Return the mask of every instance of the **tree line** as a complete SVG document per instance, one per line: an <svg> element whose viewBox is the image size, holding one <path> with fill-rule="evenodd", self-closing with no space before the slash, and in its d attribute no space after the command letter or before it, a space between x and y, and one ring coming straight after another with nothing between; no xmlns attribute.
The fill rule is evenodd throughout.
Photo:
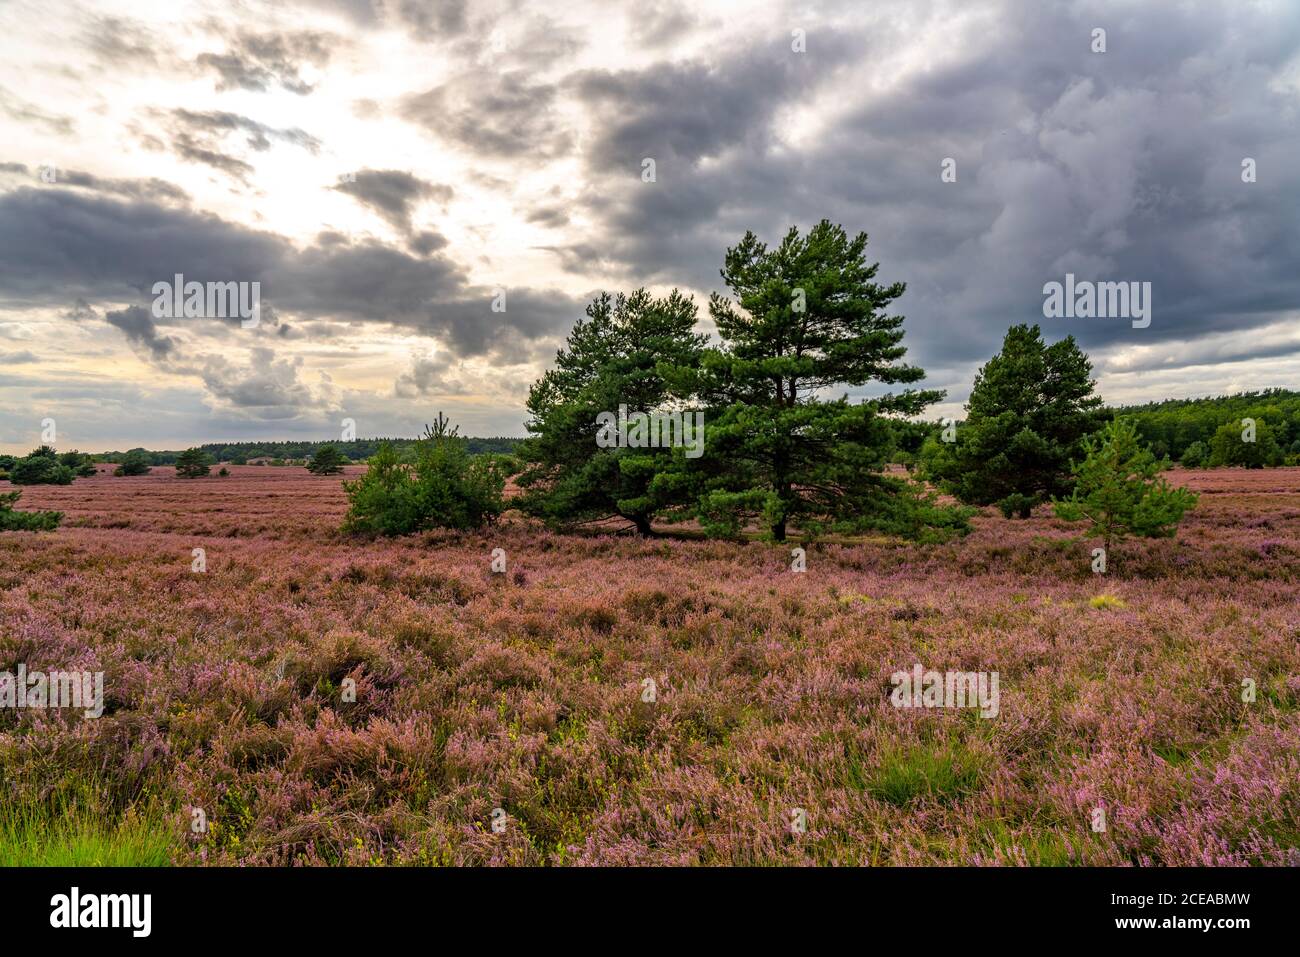
<svg viewBox="0 0 1300 957"><path fill-rule="evenodd" d="M656 523L696 522L712 537L739 537L756 525L769 540L876 531L927 542L966 533L977 506L997 505L1005 515L1025 517L1046 501L1067 521L1085 521L1107 544L1125 535L1170 535L1196 497L1169 485L1158 474L1170 464L1140 442L1133 421L1113 418L1095 394L1090 363L1071 337L1048 346L1037 326L1015 326L977 377L963 423L925 424L917 418L945 393L911 387L925 376L922 369L905 361L903 317L891 311L906 286L876 282L878 266L866 258L867 237L823 220L803 236L794 227L771 249L751 232L726 252L721 275L731 294L714 293L707 304L719 342L697 333L698 308L681 292L600 294L587 306L549 370L529 389L527 438L508 455L467 468L445 423L427 433L416 464L403 464L388 449L366 475L346 485L352 503L348 528L393 534L439 526L472 527L490 523L504 507L502 488L511 476L521 492L508 503L560 530L619 520L646 536ZM847 388L869 389L878 393L851 401ZM916 475L889 468L906 460ZM454 519L438 511L455 502ZM941 502L936 488L958 500Z"/></svg>

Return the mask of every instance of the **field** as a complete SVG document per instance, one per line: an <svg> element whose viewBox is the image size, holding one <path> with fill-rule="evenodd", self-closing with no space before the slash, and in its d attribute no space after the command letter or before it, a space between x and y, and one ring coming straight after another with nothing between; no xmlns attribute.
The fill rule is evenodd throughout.
<svg viewBox="0 0 1300 957"><path fill-rule="evenodd" d="M918 546L886 540L810 546L805 574L790 571L790 546L548 533L518 517L483 535L434 534L394 542L347 539L337 531L346 504L338 478L314 477L299 468L233 467L231 477L183 481L163 467L140 479L101 475L64 487L28 487L19 507L63 509L61 530L0 535L0 668L103 670L106 708L98 720L56 710L0 709L0 863L29 861L204 864L1300 864L1300 468L1170 473L1202 494L1175 540L1128 543L1113 550L1106 576L1090 571L1090 543L1042 510L1026 522L981 515L971 536L955 544ZM890 674L914 667L999 673L1000 713L988 719L969 708L894 708ZM505 549L507 573L491 573L492 549ZM205 549L206 571L192 571L193 548Z"/></svg>

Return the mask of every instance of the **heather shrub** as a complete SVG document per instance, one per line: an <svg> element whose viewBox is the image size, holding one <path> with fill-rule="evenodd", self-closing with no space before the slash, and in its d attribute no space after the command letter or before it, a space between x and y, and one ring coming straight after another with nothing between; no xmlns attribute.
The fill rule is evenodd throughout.
<svg viewBox="0 0 1300 957"><path fill-rule="evenodd" d="M368 472L356 481L343 483L350 505L344 526L347 531L387 535L399 535L438 528L475 529L494 522L504 508L505 466L493 455L470 456L457 428L448 428L447 420L440 414L435 428L426 426L425 435L414 448L414 464L404 462L390 444L385 443L370 461Z"/></svg>
<svg viewBox="0 0 1300 957"><path fill-rule="evenodd" d="M0 531L15 530L27 530L32 531L53 530L58 527L63 517L63 513L56 511L45 511L23 512L16 511L13 507L22 493L16 491L0 495Z"/></svg>

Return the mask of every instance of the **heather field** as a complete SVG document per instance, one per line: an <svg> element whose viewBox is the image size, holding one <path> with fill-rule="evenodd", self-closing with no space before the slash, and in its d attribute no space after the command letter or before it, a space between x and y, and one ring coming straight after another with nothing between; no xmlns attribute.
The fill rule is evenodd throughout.
<svg viewBox="0 0 1300 957"><path fill-rule="evenodd" d="M1046 509L1014 523L987 511L964 541L922 546L880 539L809 546L806 573L792 573L788 545L550 533L513 514L487 534L432 534L389 542L347 538L337 531L347 504L338 481L296 468L233 467L231 477L179 481L167 467L137 479L98 475L65 487L27 487L20 507L64 510L58 532L0 534L0 668L103 670L106 708L100 719L34 709L0 711L0 860L180 864L725 864L1298 865L1300 854L1300 468L1170 473L1202 494L1176 538L1119 545L1105 577L1091 573L1087 544ZM1000 713L986 720L970 709L897 709L890 704L890 673L914 667L999 673ZM490 572L492 549L506 550L507 574ZM206 550L207 572L191 571L192 549ZM356 702L341 700L346 678L356 681ZM494 808L506 811L504 832L492 829ZM645 678L657 687L656 701L642 701ZM1243 679L1254 681L1255 700L1243 701ZM193 830L194 808L202 809L207 830Z"/></svg>

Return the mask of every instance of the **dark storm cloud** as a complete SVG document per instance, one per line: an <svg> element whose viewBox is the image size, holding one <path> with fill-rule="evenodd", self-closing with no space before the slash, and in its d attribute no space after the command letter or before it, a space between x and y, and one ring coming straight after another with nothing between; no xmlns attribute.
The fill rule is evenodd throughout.
<svg viewBox="0 0 1300 957"><path fill-rule="evenodd" d="M129 342L147 349L155 359L162 360L171 357L176 347L175 339L159 334L149 311L139 306L130 306L124 309L106 312L105 319L109 324L122 331Z"/></svg>
<svg viewBox="0 0 1300 957"><path fill-rule="evenodd" d="M263 93L275 85L299 95L309 94L314 88L301 78L303 65L324 66L329 60L339 39L328 34L311 31L260 34L242 30L227 36L227 50L223 53L203 53L196 58L198 65L217 73L217 90L240 89Z"/></svg>
<svg viewBox="0 0 1300 957"><path fill-rule="evenodd" d="M399 115L439 138L458 145L470 152L497 158L552 157L565 153L572 146L572 134L562 124L554 108L557 101L557 87L546 83L532 83L525 72L497 72L475 69L444 85L404 98L399 107Z"/></svg>
<svg viewBox="0 0 1300 957"><path fill-rule="evenodd" d="M141 179L120 179L100 177L84 171L58 169L55 174L57 185L78 187L101 193L128 198L183 203L188 202L190 197L186 192L173 184L157 178Z"/></svg>
<svg viewBox="0 0 1300 957"><path fill-rule="evenodd" d="M152 285L181 273L186 281L261 282L261 296L270 309L307 319L330 318L354 323L389 322L447 342L460 356L515 352L565 329L580 311L578 301L564 294L527 289L507 290L507 311L492 312L493 290L469 286L461 269L441 255L415 256L373 240L351 241L336 234L325 234L319 243L300 250L279 235L248 229L212 216L142 201L127 203L70 190L24 188L0 195L0 302L29 306L64 306L79 299L141 305L152 302ZM121 317L119 328L149 343L138 313Z"/></svg>
<svg viewBox="0 0 1300 957"><path fill-rule="evenodd" d="M722 253L749 228L775 243L790 223L807 227L823 217L871 235L870 258L881 262L881 279L910 284L895 311L907 316L912 359L957 370L989 357L1013 322L1039 322L1050 339L1073 333L1086 348L1128 346L1235 330L1242 336L1300 306L1300 123L1294 80L1281 81L1300 47L1300 8L1267 10L1232 5L1127 10L1122 18L1076 8L1013 2L992 28L975 27L951 53L890 85L846 98L835 118L806 141L779 142L775 125L805 100L834 98L846 38L839 38L823 61L824 35L811 30L807 55L765 45L733 51L718 67L684 62L635 71L581 73L566 82L597 117L597 137L584 151L591 178L600 185L583 207L596 226L558 254L574 272L610 268L629 277L718 289ZM1151 281L1155 307L1150 328L1135 329L1124 319L1044 319L1042 286L1070 272L1080 279ZM1108 53L1091 53L1091 29L1107 26ZM957 161L957 182L941 183L940 162L947 156ZM640 160L657 159L657 183L640 182ZM1241 182L1242 158L1258 160L1258 183ZM869 57L872 40L854 39L855 58Z"/></svg>
<svg viewBox="0 0 1300 957"><path fill-rule="evenodd" d="M425 199L433 199L443 203L450 201L454 194L451 187L427 182L404 171L363 169L353 174L352 178L340 183L335 189L349 195L377 212L392 225L404 232L412 231L411 216L418 203ZM425 251L429 251L427 240L424 244Z"/></svg>

